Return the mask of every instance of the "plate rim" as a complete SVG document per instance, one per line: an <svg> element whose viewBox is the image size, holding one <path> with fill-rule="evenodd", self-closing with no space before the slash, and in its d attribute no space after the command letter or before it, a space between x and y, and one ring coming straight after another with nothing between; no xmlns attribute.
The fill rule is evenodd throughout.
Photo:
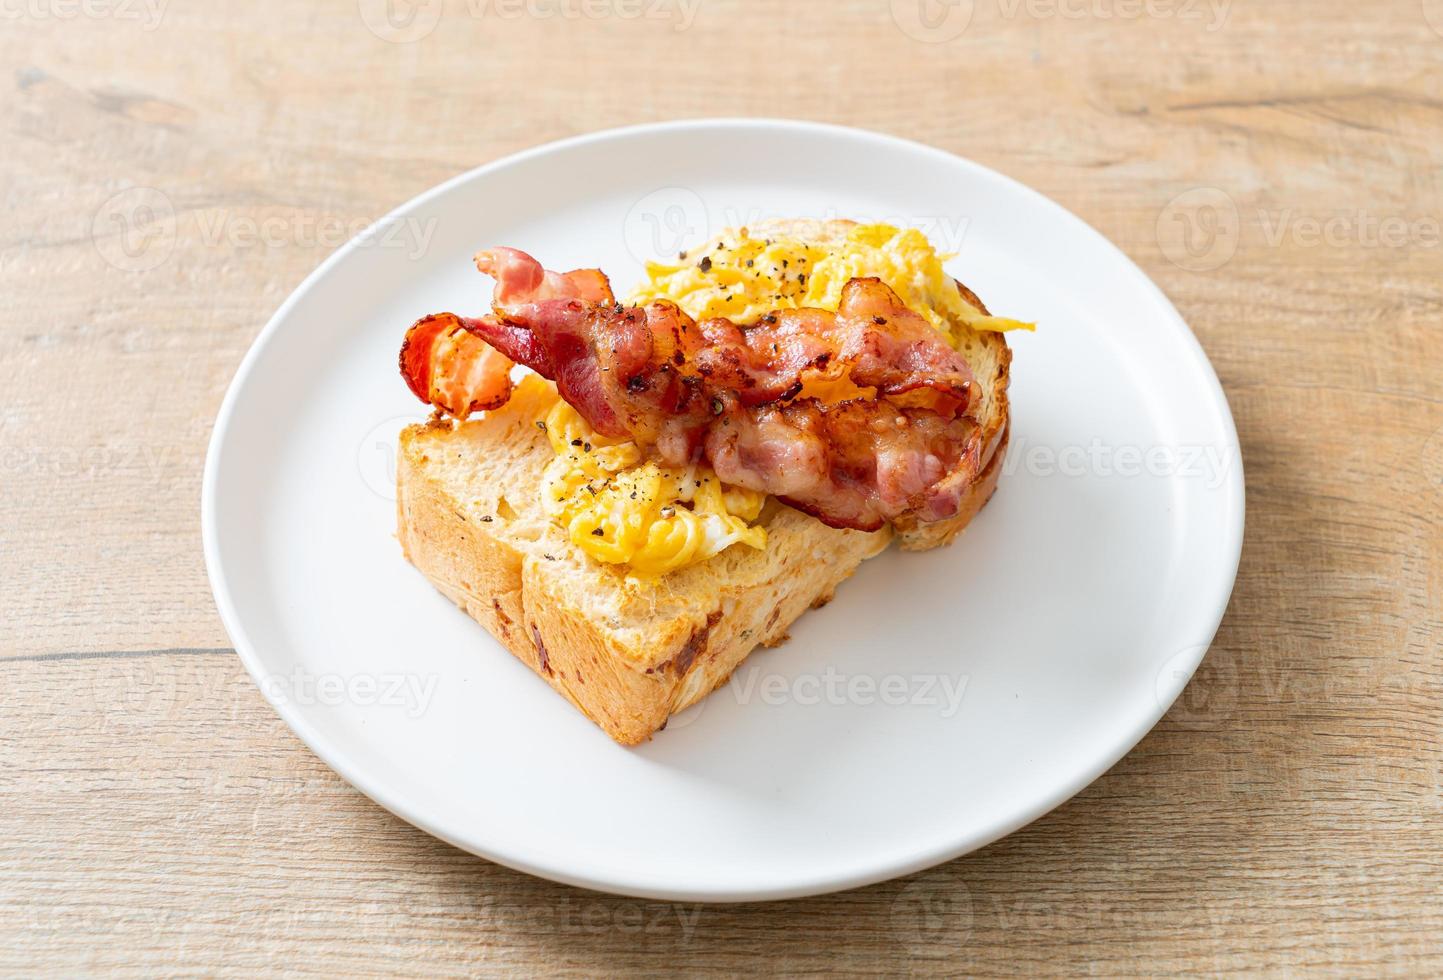
<svg viewBox="0 0 1443 980"><path fill-rule="evenodd" d="M263 352L294 308L322 277L363 245L365 230L328 256L293 289L250 344L226 390L209 437L201 484L202 543L207 576L223 627L253 682L288 727L319 759L370 800L415 827L462 850L511 869L561 883L606 893L656 900L717 903L782 900L835 892L907 876L955 859L1005 837L1062 805L1113 767L1160 722L1187 684L1119 742L1116 748L1007 821L915 856L912 860L856 872L816 876L787 886L738 887L697 885L685 888L647 884L644 874L627 881L548 864L546 854L460 840L368 778L350 753L322 737L297 706L271 695L260 658L237 611L224 570L215 500L220 462L241 393ZM463 184L544 156L581 146L678 131L745 128L768 129L846 137L933 156L998 181L1080 227L1095 248L1122 261L1149 290L1201 369L1212 398L1209 406L1237 451L1224 486L1226 513L1231 515L1223 544L1226 574L1213 600L1212 626L1187 667L1190 682L1213 643L1235 587L1244 538L1246 502L1244 467L1234 417L1215 369L1189 325L1152 277L1105 235L1061 204L1012 177L944 149L888 133L818 121L766 117L695 117L611 128L533 145L457 174L400 204L372 225L382 226Z"/></svg>

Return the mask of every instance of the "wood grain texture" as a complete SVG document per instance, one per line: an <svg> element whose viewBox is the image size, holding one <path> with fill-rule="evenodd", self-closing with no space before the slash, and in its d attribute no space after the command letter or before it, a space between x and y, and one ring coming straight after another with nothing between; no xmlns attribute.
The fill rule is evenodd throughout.
<svg viewBox="0 0 1443 980"><path fill-rule="evenodd" d="M1257 0L1234 4L1117 0L972 0L951 9L969 20L918 20L911 0L814 0L784 4L673 0L588 6L606 16L545 16L564 0L517 6L443 0L434 30L409 44L377 37L371 0L311 4L10 0L0 34L3 224L0 228L0 646L7 686L0 715L0 973L558 973L1338 974L1443 974L1443 519L1443 0ZM1215 364L1235 412L1249 480L1248 526L1237 590L1212 654L1182 701L1137 749L1069 804L986 850L906 880L804 902L707 908L609 898L535 880L463 854L399 822L348 787L290 734L242 672L214 611L199 550L199 472L210 425L231 374L264 320L356 221L371 219L454 173L522 147L598 128L670 117L732 114L805 116L893 132L959 152L1039 188L1101 229L1152 275L1177 303ZM159 240L126 238L116 216L169 205L176 219Z"/></svg>

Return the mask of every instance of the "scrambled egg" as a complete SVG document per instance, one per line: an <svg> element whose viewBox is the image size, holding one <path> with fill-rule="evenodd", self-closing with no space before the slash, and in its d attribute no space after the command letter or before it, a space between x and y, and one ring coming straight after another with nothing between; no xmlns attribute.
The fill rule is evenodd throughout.
<svg viewBox="0 0 1443 980"><path fill-rule="evenodd" d="M851 228L844 242L829 246L791 237L755 238L745 229L720 236L672 263L647 263L647 280L633 293L632 302L642 303L669 298L695 319L724 316L743 324L753 322L772 310L804 307L837 310L843 285L854 277L877 277L890 286L908 306L954 340L952 323L960 321L975 330L1033 329L1033 324L984 314L965 300L942 265L951 256L939 254L921 231L874 223Z"/></svg>
<svg viewBox="0 0 1443 980"><path fill-rule="evenodd" d="M543 422L556 457L546 468L543 481L544 509L578 547L599 561L628 566L634 575L657 576L707 559L738 543L763 550L767 531L756 524L766 499L763 494L723 485L707 467L694 465L684 470L659 466L643 457L635 443L603 438L560 398ZM672 263L648 263L646 281L631 295L632 304L669 298L694 319L725 316L745 325L776 309L804 307L837 310L843 285L851 278L877 276L956 345L953 323L960 322L976 330L1034 329L1032 324L986 315L966 301L942 266L945 260L920 231L880 224L853 227L844 242L826 246L795 237L754 238L744 229L717 238Z"/></svg>
<svg viewBox="0 0 1443 980"><path fill-rule="evenodd" d="M708 559L738 542L760 550L766 546L766 530L755 524L765 503L765 494L723 485L708 468L695 465L682 469L664 467L651 460L643 462L640 450L633 442L607 439L594 431L569 404L559 398L543 422L555 456L543 474L543 505L548 515L567 531L571 542L601 562L628 565L633 575L656 576Z"/></svg>

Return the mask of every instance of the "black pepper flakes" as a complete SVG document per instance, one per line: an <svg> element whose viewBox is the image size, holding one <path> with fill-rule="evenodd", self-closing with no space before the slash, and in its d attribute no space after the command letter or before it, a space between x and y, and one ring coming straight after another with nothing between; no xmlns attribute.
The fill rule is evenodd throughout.
<svg viewBox="0 0 1443 980"><path fill-rule="evenodd" d="M544 420L537 420L535 424L539 430L543 432L547 432L547 426Z"/></svg>
<svg viewBox="0 0 1443 980"><path fill-rule="evenodd" d="M712 267L712 261L710 256L704 256L698 264L698 267L704 274L710 271Z"/></svg>

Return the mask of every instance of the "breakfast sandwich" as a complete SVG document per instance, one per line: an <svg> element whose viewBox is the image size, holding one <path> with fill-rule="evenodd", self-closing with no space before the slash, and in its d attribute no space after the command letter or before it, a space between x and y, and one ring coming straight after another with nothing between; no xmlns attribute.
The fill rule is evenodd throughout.
<svg viewBox="0 0 1443 980"><path fill-rule="evenodd" d="M434 414L400 434L397 531L405 555L431 582L619 743L638 744L721 684L757 645L776 646L802 612L827 602L842 581L895 538L903 549L927 549L951 542L993 494L1007 443L1009 349L1002 334L1031 325L992 316L974 294L943 271L943 257L918 230L844 222L775 222L730 230L666 263L649 263L644 282L622 299L598 269L553 273L523 251L494 247L476 255L477 269L495 280L491 314L475 318L449 313L426 316L407 331L399 359L403 378Z"/></svg>

